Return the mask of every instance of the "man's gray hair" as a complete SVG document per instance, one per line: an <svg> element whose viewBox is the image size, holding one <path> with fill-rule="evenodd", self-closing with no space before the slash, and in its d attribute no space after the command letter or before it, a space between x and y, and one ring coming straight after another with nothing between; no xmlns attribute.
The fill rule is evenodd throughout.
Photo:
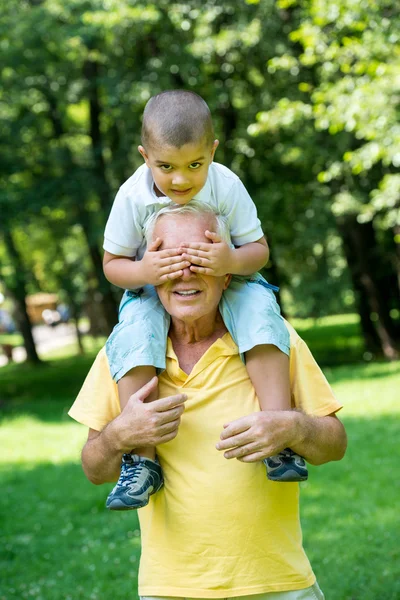
<svg viewBox="0 0 400 600"><path fill-rule="evenodd" d="M144 225L144 235L148 244L152 240L154 229L157 222L162 216L186 215L190 215L194 217L203 216L211 216L215 219L216 227L216 232L228 245L232 246L229 225L227 219L222 215L217 213L209 206L196 200L192 200L187 204L182 206L170 205L165 206L156 213L153 213L147 220Z"/></svg>

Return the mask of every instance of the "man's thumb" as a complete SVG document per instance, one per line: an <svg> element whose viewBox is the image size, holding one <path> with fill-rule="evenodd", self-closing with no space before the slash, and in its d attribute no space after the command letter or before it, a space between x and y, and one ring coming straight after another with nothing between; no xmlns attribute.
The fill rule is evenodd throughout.
<svg viewBox="0 0 400 600"><path fill-rule="evenodd" d="M147 383L141 388L131 396L131 398L135 398L135 400L142 402L157 388L158 382L158 378L155 376Z"/></svg>

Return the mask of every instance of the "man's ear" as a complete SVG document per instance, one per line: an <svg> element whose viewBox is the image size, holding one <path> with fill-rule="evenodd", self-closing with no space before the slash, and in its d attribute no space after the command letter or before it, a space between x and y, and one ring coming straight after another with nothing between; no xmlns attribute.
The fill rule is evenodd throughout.
<svg viewBox="0 0 400 600"><path fill-rule="evenodd" d="M232 278L232 274L227 274L225 275L224 288L222 289L226 290L228 287L230 283Z"/></svg>
<svg viewBox="0 0 400 600"><path fill-rule="evenodd" d="M141 154L147 165L148 165L148 161L149 159L147 154L143 146L139 145L138 148L139 153Z"/></svg>

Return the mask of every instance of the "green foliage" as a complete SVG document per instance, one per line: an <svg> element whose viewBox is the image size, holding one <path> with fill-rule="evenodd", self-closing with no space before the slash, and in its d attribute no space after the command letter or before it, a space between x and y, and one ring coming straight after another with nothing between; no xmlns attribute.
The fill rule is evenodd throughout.
<svg viewBox="0 0 400 600"><path fill-rule="evenodd" d="M353 309L357 294L343 252L342 235L337 223L354 214L360 223L373 220L379 244L394 272L398 269L398 234L392 232L399 224L399 155L398 98L400 71L399 14L388 1L371 2L268 0L217 3L213 0L177 2L75 0L9 1L0 8L0 43L3 59L0 117L3 125L0 135L0 231L11 230L29 273L28 290L60 288L80 305L87 291L105 287L99 256L105 222L117 188L142 162L137 152L143 107L150 96L166 89L185 87L201 94L211 107L220 144L216 158L240 175L255 201L273 252L267 278L283 287L285 308L289 314L320 316ZM0 246L0 276L11 283L17 269L10 257Z"/></svg>

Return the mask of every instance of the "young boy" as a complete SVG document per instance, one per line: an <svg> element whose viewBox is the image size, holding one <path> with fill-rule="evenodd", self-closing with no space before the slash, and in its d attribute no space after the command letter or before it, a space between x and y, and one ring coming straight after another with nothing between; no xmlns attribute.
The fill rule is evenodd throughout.
<svg viewBox="0 0 400 600"><path fill-rule="evenodd" d="M110 282L129 291L125 293L120 306L120 319L107 343L107 354L113 378L117 381L122 410L132 395L155 376L157 369L164 369L169 320L152 287L182 276L185 267L196 273L218 276L229 273L236 276L225 293L220 308L224 322L245 358L248 372L263 410L291 410L289 382L289 336L270 285L256 272L268 262L269 248L261 229L255 206L239 178L225 167L212 161L219 142L215 138L210 111L203 99L193 92L178 90L164 92L150 99L143 112L142 144L138 149L146 162L121 187L115 199L105 231L104 250L104 272ZM222 241L215 232L206 231L209 244L192 244L173 250L158 250L163 240L157 239L146 248L142 227L148 218L167 204L184 205L195 199L208 205L228 219L234 249ZM163 484L162 473L153 448L139 448L123 456L120 479L107 499L107 507L112 510L127 510L145 506L150 498ZM275 481L302 481L308 476L304 460L286 448L278 455L265 460L268 479ZM251 318L250 312L257 310L257 318ZM157 398L156 388L148 400Z"/></svg>

